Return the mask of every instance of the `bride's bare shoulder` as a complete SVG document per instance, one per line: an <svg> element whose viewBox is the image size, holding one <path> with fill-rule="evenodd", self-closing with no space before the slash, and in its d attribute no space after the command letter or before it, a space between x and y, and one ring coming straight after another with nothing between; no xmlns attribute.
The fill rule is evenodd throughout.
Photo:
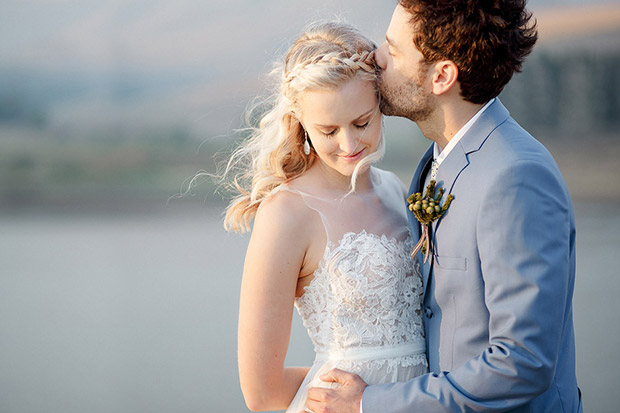
<svg viewBox="0 0 620 413"><path fill-rule="evenodd" d="M273 229L279 228L286 231L304 231L308 225L313 225L314 213L305 203L301 195L287 188L283 188L275 192L261 202L256 214L254 225L264 225Z"/></svg>

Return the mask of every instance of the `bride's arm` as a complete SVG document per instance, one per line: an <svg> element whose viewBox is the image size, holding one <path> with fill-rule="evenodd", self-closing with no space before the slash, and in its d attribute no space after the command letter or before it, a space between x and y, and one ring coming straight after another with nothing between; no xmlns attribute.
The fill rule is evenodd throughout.
<svg viewBox="0 0 620 413"><path fill-rule="evenodd" d="M253 411L287 409L309 368L284 368L284 362L290 336L293 307L297 282L309 242L308 214L297 195L281 192L262 204L257 213L245 261L241 290L238 335L239 374L242 391L248 408Z"/></svg>

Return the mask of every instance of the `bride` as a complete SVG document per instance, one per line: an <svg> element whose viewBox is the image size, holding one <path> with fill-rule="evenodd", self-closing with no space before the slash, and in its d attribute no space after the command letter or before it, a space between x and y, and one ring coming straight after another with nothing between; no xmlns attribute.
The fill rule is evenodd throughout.
<svg viewBox="0 0 620 413"><path fill-rule="evenodd" d="M228 164L227 175L238 193L227 208L225 227L230 230L247 230L253 219L253 229L246 256L241 289L238 340L238 354L240 382L247 406L254 411L287 409L295 413L306 409L307 388L330 386L319 378L334 367L356 373L368 384L405 381L427 371L420 304L421 284L419 272L410 256L412 245L407 224L404 187L395 175L370 165L382 156L384 144L374 57L375 45L352 27L338 22L313 25L292 45L280 70L280 80L274 98L251 135L233 154ZM293 305L297 308L315 348L316 357L312 367L285 367L284 362L289 342Z"/></svg>

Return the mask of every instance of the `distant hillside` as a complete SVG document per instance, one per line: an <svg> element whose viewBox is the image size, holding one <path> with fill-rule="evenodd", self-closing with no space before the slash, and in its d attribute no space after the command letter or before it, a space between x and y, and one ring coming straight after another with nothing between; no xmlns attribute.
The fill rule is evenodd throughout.
<svg viewBox="0 0 620 413"><path fill-rule="evenodd" d="M229 138L232 130L240 125L240 116L247 102L261 90L264 74L269 71L271 62L282 53L309 19L342 15L381 43L393 6L373 10L374 0L266 0L262 2L205 2L201 0L116 2L114 7L92 0L65 3L42 0L14 3L11 15L0 13L0 207L70 202L79 198L99 205L101 201L122 203L131 198L164 199L180 190L182 182L200 169L214 171L213 154L231 140L212 138L223 135ZM554 0L531 1L539 24L540 41L520 72L508 85L500 97L518 121L550 147L566 177L572 195L586 199L620 199L620 163L620 5L602 5L595 7L564 7L578 0L555 1L561 7L549 8ZM385 121L390 143L382 166L396 171L405 181L410 178L411 166L428 143L410 121L390 117ZM70 3L79 10L62 9ZM24 4L21 17L14 11ZM202 193L214 193L209 185ZM22 33L9 33L19 27Z"/></svg>

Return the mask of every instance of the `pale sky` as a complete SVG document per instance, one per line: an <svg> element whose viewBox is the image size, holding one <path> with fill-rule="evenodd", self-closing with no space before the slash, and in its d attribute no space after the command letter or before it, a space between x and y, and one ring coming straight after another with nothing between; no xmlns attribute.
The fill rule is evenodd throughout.
<svg viewBox="0 0 620 413"><path fill-rule="evenodd" d="M250 0L238 2L203 0L3 0L0 4L0 67L40 66L45 67L81 66L117 69L146 66L163 68L184 65L205 65L221 54L242 64L243 58L234 57L236 49L252 58L284 46L273 39L284 39L296 35L307 21L341 15L378 41L387 26L393 7L392 2L384 2L385 6L372 8L378 2L371 0ZM532 0L529 7L534 11L548 7L617 2L605 0ZM248 45L253 45L253 49L245 50Z"/></svg>

